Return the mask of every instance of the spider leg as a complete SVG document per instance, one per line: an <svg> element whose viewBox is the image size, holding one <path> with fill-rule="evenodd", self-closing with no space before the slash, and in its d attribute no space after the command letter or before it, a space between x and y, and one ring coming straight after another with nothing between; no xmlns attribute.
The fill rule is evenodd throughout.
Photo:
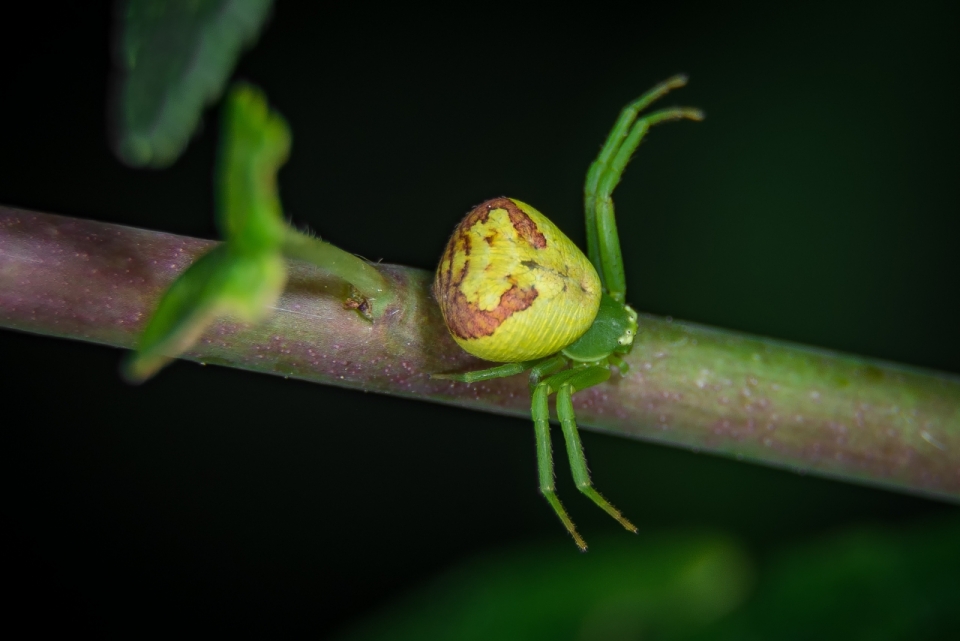
<svg viewBox="0 0 960 641"><path fill-rule="evenodd" d="M532 400L532 414L535 430L540 492L552 507L582 552L587 550L587 544L578 533L573 523L556 494L552 449L550 434L548 398L550 389L546 381L538 384L533 391Z"/></svg>
<svg viewBox="0 0 960 641"><path fill-rule="evenodd" d="M614 299L620 302L625 300L625 281L619 240L615 221L612 195L632 155L650 127L661 122L683 119L700 120L704 117L700 110L688 108L668 108L638 118L641 111L671 90L686 85L686 76L678 75L659 84L623 109L599 154L588 170L584 191L585 213L588 255L601 278L602 284Z"/></svg>
<svg viewBox="0 0 960 641"><path fill-rule="evenodd" d="M612 354L607 357L610 364L618 368L621 376L625 376L629 371L630 367L628 363L615 354Z"/></svg>
<svg viewBox="0 0 960 641"><path fill-rule="evenodd" d="M544 361L554 357L550 357L543 359L513 363L507 363L502 365L487 369L455 374L432 374L431 379L449 380L459 382L471 383L516 375L535 367Z"/></svg>
<svg viewBox="0 0 960 641"><path fill-rule="evenodd" d="M572 394L577 391L606 381L610 376L610 369L606 366L591 366L574 370L574 375L565 378L557 387L557 412L565 439L571 469L577 488L628 530L637 533L637 528L628 520L593 487L576 424L572 401ZM550 384L550 378L546 383Z"/></svg>
<svg viewBox="0 0 960 641"><path fill-rule="evenodd" d="M566 357L560 354L555 355L544 359L530 369L529 378L529 383L531 391L545 378L550 376L568 365L569 361Z"/></svg>

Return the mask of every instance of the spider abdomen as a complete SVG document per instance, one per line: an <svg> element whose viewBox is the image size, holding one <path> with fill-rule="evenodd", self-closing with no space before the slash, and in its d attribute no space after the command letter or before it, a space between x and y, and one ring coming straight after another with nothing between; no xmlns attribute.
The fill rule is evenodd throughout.
<svg viewBox="0 0 960 641"><path fill-rule="evenodd" d="M447 326L456 342L466 351L482 359L499 362L514 362L530 360L556 353L576 340L589 328L597 314L601 297L600 279L591 263L571 240L535 208L514 199L496 198L476 206L458 225L447 245L436 274L434 290Z"/></svg>

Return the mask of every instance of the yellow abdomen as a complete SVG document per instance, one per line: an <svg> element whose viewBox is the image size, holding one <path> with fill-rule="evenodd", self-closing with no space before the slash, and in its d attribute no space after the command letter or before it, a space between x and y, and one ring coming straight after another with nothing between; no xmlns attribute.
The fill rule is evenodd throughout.
<svg viewBox="0 0 960 641"><path fill-rule="evenodd" d="M497 362L514 362L536 359L558 352L581 336L592 324L600 305L601 289L599 277L589 260L569 238L535 208L514 199L498 198L483 203L471 211L456 228L446 247L436 274L434 290L447 326L456 342L466 351L480 358Z"/></svg>

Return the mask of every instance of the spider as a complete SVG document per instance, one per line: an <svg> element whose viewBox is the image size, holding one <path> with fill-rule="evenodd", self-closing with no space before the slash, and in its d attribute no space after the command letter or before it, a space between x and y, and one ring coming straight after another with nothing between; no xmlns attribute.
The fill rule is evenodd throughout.
<svg viewBox="0 0 960 641"><path fill-rule="evenodd" d="M628 530L635 533L638 529L593 487L575 421L572 394L607 381L615 368L622 377L629 369L622 357L630 352L638 329L637 313L625 302L626 284L611 195L639 143L654 124L681 119L702 120L702 111L690 108L667 108L641 116L643 110L670 91L686 85L687 77L679 75L662 82L624 108L587 174L584 191L587 256L545 216L526 203L511 198L495 198L476 206L460 223L449 240L437 270L433 289L451 336L465 351L479 358L504 364L487 369L455 374L434 374L434 378L469 383L528 373L532 396L531 411L535 431L540 490L581 550L588 549L555 492L548 397L556 393L556 410L566 444L572 474L578 489Z"/></svg>

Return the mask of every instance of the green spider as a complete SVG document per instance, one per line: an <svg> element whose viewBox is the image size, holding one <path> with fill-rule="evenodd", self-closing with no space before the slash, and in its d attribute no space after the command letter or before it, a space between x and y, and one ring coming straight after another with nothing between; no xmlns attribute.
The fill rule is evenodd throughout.
<svg viewBox="0 0 960 641"><path fill-rule="evenodd" d="M636 312L625 303L626 282L611 196L636 148L652 125L678 119L702 120L702 112L689 108L668 108L640 117L640 112L669 91L687 84L682 74L661 83L624 108L597 157L588 170L585 186L585 219L589 260L555 225L533 207L514 199L498 198L479 204L460 222L447 245L436 274L434 291L451 335L464 350L477 357L506 364L468 373L433 375L441 379L470 383L529 372L537 450L540 489L582 551L588 548L556 495L549 425L548 395L557 393L556 406L576 487L626 528L635 533L637 528L593 488L577 428L572 403L572 394L609 380L613 366L624 376L629 368L620 356L630 353L638 327Z"/></svg>

